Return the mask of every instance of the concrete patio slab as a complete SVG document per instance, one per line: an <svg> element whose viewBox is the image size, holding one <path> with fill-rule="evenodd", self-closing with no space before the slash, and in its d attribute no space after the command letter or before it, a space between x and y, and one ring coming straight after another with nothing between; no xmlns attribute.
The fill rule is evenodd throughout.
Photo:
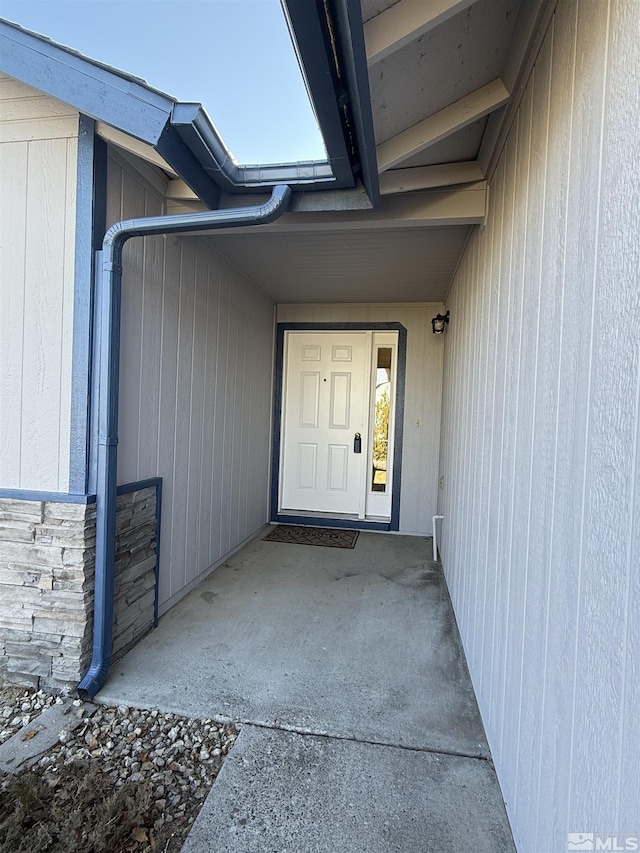
<svg viewBox="0 0 640 853"><path fill-rule="evenodd" d="M430 539L361 532L354 550L297 545L253 540L162 618L159 627L115 665L97 701L166 710L188 715L254 723L288 730L472 756L489 756L489 752L440 565L431 561Z"/></svg>
<svg viewBox="0 0 640 853"><path fill-rule="evenodd" d="M495 775L488 761L292 733L245 725L182 849L182 853L312 853L473 853L510 853L515 850Z"/></svg>

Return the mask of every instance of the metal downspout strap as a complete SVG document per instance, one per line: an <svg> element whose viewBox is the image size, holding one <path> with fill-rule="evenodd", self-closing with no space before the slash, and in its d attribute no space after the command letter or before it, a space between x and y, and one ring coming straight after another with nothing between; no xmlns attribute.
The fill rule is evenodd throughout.
<svg viewBox="0 0 640 853"><path fill-rule="evenodd" d="M101 279L98 283L99 322L101 327L99 360L100 364L99 383L96 512L96 554L94 608L93 651L90 667L78 687L78 694L85 699L91 699L104 684L110 666L112 651L117 475L118 416L122 251L127 240L133 237L177 233L183 233L269 223L286 211L292 194L289 186L275 186L269 201L262 205L192 214L186 214L125 220L111 226L104 237L102 250Z"/></svg>

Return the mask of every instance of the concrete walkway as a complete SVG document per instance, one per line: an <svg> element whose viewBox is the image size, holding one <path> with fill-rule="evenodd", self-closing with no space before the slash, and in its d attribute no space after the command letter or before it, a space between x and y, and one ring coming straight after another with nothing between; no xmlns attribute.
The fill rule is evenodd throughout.
<svg viewBox="0 0 640 853"><path fill-rule="evenodd" d="M191 716L228 719L246 724L226 762L183 849L187 853L210 851L317 853L427 853L484 853L513 851L513 844L440 566L431 561L428 539L361 533L354 550L293 545L253 540L168 613L153 632L114 667L97 701L171 711Z"/></svg>

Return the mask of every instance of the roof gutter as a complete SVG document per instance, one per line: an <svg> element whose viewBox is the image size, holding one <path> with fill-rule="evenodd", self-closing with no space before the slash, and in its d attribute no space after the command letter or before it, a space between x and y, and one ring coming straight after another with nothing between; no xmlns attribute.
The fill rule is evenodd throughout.
<svg viewBox="0 0 640 853"><path fill-rule="evenodd" d="M185 145L192 153L208 176L228 194L284 183L304 189L325 189L338 187L335 171L336 161L303 161L292 163L249 165L240 166L235 160L200 103L175 103L171 117L171 127L180 137ZM354 186L354 180L347 160L348 175L339 186ZM162 139L155 149L162 153Z"/></svg>
<svg viewBox="0 0 640 853"><path fill-rule="evenodd" d="M105 682L111 661L113 642L113 615L117 481L117 464L122 254L125 243L132 237L191 232L270 223L287 210L292 193L289 186L280 185L273 188L271 198L266 204L226 210L217 210L194 214L186 214L125 220L111 226L104 237L102 251L97 253L98 267L101 271L98 283L98 315L100 324L98 429L96 511L96 552L93 643L93 653L90 667L78 687L79 697L91 699Z"/></svg>
<svg viewBox="0 0 640 853"><path fill-rule="evenodd" d="M219 207L221 190L228 194L245 193L279 184L294 185L304 190L333 190L354 188L358 173L373 204L379 200L364 37L358 0L281 0L313 107L325 144L328 160L245 166L237 164L201 104L177 102L174 98L149 86L145 81L90 58L6 20L0 18L0 67L5 73L76 108L80 113L106 124L154 148L206 205L213 209Z"/></svg>
<svg viewBox="0 0 640 853"><path fill-rule="evenodd" d="M281 0L298 55L300 65L321 129L331 164L338 180L348 181L357 173L372 203L379 204L380 196L368 70L360 0Z"/></svg>

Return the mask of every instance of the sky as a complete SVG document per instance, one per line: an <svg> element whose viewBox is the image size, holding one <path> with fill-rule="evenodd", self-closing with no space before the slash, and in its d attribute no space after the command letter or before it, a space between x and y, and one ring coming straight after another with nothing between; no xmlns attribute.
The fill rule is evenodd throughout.
<svg viewBox="0 0 640 853"><path fill-rule="evenodd" d="M324 147L297 62L279 0L0 0L0 16L110 65L145 79L150 85L182 101L201 102L232 153L241 165L325 159Z"/></svg>

